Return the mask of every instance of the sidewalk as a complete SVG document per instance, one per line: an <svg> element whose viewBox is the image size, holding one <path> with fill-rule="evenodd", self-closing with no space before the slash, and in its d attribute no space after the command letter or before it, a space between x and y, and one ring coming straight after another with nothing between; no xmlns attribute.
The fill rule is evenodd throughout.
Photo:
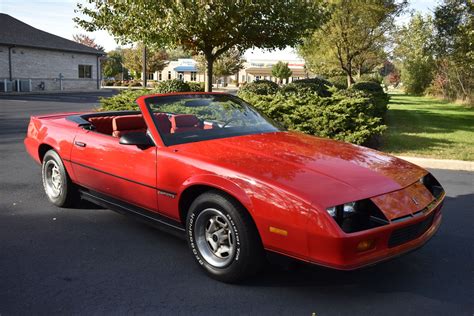
<svg viewBox="0 0 474 316"><path fill-rule="evenodd" d="M443 159L437 159L416 157L398 156L396 157L403 159L420 166L424 168L439 169L455 170L470 171L474 171L474 162L472 161L451 160Z"/></svg>

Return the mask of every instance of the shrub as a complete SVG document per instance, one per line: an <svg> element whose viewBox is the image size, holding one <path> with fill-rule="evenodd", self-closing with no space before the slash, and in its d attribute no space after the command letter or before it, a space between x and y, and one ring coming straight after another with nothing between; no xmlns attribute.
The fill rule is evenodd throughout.
<svg viewBox="0 0 474 316"><path fill-rule="evenodd" d="M385 115L387 110L387 106L389 102L389 97L387 93L385 93L382 87L379 83L367 81L362 81L356 83L351 86L351 90L361 91L367 93L371 101L375 106L375 115L383 118Z"/></svg>
<svg viewBox="0 0 474 316"><path fill-rule="evenodd" d="M203 92L205 91L204 87L204 83L192 82L188 82L190 89L189 91L194 92Z"/></svg>
<svg viewBox="0 0 474 316"><path fill-rule="evenodd" d="M115 82L113 81L115 80L104 80L103 82L103 86L113 86Z"/></svg>
<svg viewBox="0 0 474 316"><path fill-rule="evenodd" d="M155 93L163 93L182 92L187 92L191 91L189 84L183 81L176 79L172 79L174 80L170 80L162 81L156 84L155 89Z"/></svg>
<svg viewBox="0 0 474 316"><path fill-rule="evenodd" d="M137 80L132 80L134 81L130 81L128 84L128 87L137 87L142 86L142 82Z"/></svg>
<svg viewBox="0 0 474 316"><path fill-rule="evenodd" d="M271 118L279 122L290 130L295 130L318 136L351 142L357 144L367 144L374 138L381 134L386 128L380 117L374 116L374 104L367 95L361 92L334 91L330 97L321 97L313 93L304 95L277 93L273 95L246 94L246 101L252 104L258 109Z"/></svg>
<svg viewBox="0 0 474 316"><path fill-rule="evenodd" d="M330 93L329 88L333 86L333 84L326 80L321 78L312 78L306 79L296 80L289 84L285 85L282 89L283 92L287 93L305 94L309 92L314 92L320 96L325 97L331 96L331 91Z"/></svg>
<svg viewBox="0 0 474 316"><path fill-rule="evenodd" d="M128 89L122 91L118 94L109 98L100 98L99 101L101 106L99 110L102 111L112 111L133 110L138 110L138 106L135 100L139 97L143 95L150 94L151 91L143 89L139 90L134 90Z"/></svg>
<svg viewBox="0 0 474 316"><path fill-rule="evenodd" d="M278 90L279 92L279 87L277 83L267 80L259 80L254 82L248 83L243 86L239 89L239 95L242 94L250 93L260 95L266 95L275 94Z"/></svg>
<svg viewBox="0 0 474 316"><path fill-rule="evenodd" d="M328 79L329 83L330 82L339 89L347 89L348 85L347 84L347 76L335 76Z"/></svg>
<svg viewBox="0 0 474 316"><path fill-rule="evenodd" d="M373 73L375 74L365 74L361 75L360 79L356 80L359 82L374 82L380 84L384 83L383 82L383 77L379 74L377 73Z"/></svg>

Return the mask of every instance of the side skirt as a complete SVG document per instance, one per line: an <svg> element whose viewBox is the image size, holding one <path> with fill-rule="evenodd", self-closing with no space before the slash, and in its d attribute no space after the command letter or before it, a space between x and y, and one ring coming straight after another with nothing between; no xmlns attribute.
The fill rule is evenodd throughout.
<svg viewBox="0 0 474 316"><path fill-rule="evenodd" d="M88 201L119 213L125 215L129 216L167 232L184 239L185 237L185 228L178 222L159 214L111 197L85 188L79 188L81 198Z"/></svg>

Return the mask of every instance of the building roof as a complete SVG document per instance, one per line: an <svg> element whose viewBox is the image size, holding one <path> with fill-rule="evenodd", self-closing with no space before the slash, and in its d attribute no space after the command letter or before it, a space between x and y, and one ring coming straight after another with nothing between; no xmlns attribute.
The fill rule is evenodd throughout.
<svg viewBox="0 0 474 316"><path fill-rule="evenodd" d="M81 53L100 55L104 55L104 52L98 50L70 40L37 29L7 14L0 13L0 44L3 45L39 48L44 49L66 51Z"/></svg>
<svg viewBox="0 0 474 316"><path fill-rule="evenodd" d="M186 66L178 66L174 68L175 71L180 72L196 72L197 70L195 66L194 65L192 66L184 65Z"/></svg>

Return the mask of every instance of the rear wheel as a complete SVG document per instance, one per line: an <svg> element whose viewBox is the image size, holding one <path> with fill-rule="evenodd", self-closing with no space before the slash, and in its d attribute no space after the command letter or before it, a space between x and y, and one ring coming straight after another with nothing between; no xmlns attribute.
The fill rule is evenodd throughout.
<svg viewBox="0 0 474 316"><path fill-rule="evenodd" d="M53 150L49 150L44 156L42 166L42 181L45 192L49 200L55 205L61 207L65 207L73 205L78 199L78 193L69 177L62 161L57 152Z"/></svg>
<svg viewBox="0 0 474 316"><path fill-rule="evenodd" d="M191 205L187 218L187 240L196 261L211 277L224 282L236 282L256 272L262 267L264 260L263 247L254 223L245 209L233 199L217 191L209 191L199 196Z"/></svg>

